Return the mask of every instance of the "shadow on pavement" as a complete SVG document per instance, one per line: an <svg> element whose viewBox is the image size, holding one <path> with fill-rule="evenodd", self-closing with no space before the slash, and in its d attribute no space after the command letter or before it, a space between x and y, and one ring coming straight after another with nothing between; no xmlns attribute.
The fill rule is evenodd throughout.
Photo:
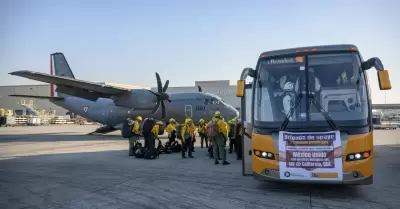
<svg viewBox="0 0 400 209"><path fill-rule="evenodd" d="M18 208L26 207L51 208L91 208L95 207L102 208L110 207L131 208L134 203L136 208L159 208L161 204L173 207L210 208L278 208L284 206L288 208L308 208L313 200L318 205L327 202L335 207L345 204L366 208L388 208L398 206L398 196L400 181L397 175L400 171L399 161L400 147L392 146L376 146L374 184L366 186L320 185L308 185L281 183L265 183L259 182L250 177L241 177L241 162L234 159L235 155L227 154L229 161L233 164L226 166L214 165L212 160L206 156L206 149L196 148L195 159L181 159L179 153L161 155L159 159L153 160L138 159L127 156L127 150L116 151L82 152L63 154L52 154L18 157L11 159L0 160L0 205ZM85 140L96 137L100 136L84 136ZM60 135L65 140L72 135Z"/></svg>

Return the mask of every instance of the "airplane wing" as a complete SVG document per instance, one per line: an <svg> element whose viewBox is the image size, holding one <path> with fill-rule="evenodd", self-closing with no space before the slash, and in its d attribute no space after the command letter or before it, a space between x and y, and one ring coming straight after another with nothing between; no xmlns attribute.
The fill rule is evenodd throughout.
<svg viewBox="0 0 400 209"><path fill-rule="evenodd" d="M34 80L52 84L56 85L61 90L61 93L67 93L67 94L71 93L71 89L74 94L74 96L78 96L84 98L97 98L99 97L108 98L115 95L123 94L131 90L125 88L108 85L100 84L92 82L80 80L77 79L60 76L37 72L29 71L17 71L9 73L9 74L18 76ZM69 92L62 92L64 90Z"/></svg>
<svg viewBox="0 0 400 209"><path fill-rule="evenodd" d="M56 97L46 96L42 96L26 95L20 95L12 94L14 95L9 95L7 96L14 97L19 97L28 98L43 99L58 100L64 100L64 98L62 97Z"/></svg>

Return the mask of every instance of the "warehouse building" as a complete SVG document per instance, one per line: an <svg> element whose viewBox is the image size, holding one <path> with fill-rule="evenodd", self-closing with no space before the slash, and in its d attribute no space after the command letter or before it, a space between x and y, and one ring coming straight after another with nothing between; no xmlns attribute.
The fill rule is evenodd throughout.
<svg viewBox="0 0 400 209"><path fill-rule="evenodd" d="M50 96L51 89L49 84L41 84L39 85L30 85L8 86L0 86L0 108L3 108L15 110L18 115L29 114L26 107L28 105L32 106L39 109L47 110L55 110L57 115L65 115L68 111L44 99L21 98L17 97L10 97L7 95L16 94L23 95L46 96ZM196 81L194 86L178 87L169 87L166 92L168 93L197 92L199 86L201 87L203 92L211 93L216 95L239 110L240 110L240 99L235 96L236 88L229 80L219 80L215 81ZM103 83L105 84L133 89L136 88L143 88L143 87L124 85L119 84ZM157 87L152 87L151 90L157 91Z"/></svg>
<svg viewBox="0 0 400 209"><path fill-rule="evenodd" d="M26 105L35 107L49 111L51 110L55 110L57 115L65 115L68 111L52 103L47 100L40 99L24 98L14 97L10 97L7 95L18 94L24 95L45 96L50 96L50 85L44 84L42 85L31 85L9 86L0 86L0 108L10 109L15 110L16 114L19 115L25 114L29 114L29 111L27 111Z"/></svg>

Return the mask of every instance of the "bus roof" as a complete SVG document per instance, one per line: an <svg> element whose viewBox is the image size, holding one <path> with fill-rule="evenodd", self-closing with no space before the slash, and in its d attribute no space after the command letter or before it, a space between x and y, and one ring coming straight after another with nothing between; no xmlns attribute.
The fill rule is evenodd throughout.
<svg viewBox="0 0 400 209"><path fill-rule="evenodd" d="M339 45L330 45L312 46L304 47L292 48L286 49L276 50L265 52L260 55L260 58L271 57L285 55L293 54L303 52L311 52L315 51L318 52L337 51L357 51L357 47L355 45L347 44L343 44Z"/></svg>

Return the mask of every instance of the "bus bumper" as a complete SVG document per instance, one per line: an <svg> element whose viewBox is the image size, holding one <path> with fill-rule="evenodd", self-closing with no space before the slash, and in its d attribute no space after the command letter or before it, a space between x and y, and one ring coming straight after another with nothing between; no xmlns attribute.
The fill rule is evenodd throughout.
<svg viewBox="0 0 400 209"><path fill-rule="evenodd" d="M255 179L260 181L279 182L293 183L308 184L335 184L356 185L368 185L373 183L373 176L369 176L365 177L360 174L359 172L345 172L343 174L343 180L341 181L323 180L294 180L282 179L281 180L279 171L275 170L269 170L267 171L265 170L260 174L253 172L253 174ZM357 177L354 177L356 173L358 173Z"/></svg>

